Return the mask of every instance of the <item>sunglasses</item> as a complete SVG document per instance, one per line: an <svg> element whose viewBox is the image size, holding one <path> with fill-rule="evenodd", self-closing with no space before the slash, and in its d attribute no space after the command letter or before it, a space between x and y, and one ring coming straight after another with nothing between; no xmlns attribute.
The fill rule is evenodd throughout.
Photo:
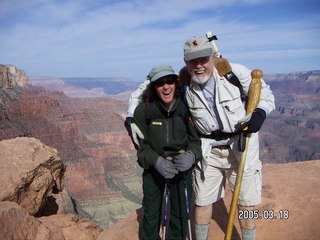
<svg viewBox="0 0 320 240"><path fill-rule="evenodd" d="M160 80L159 82L159 80L155 82L155 85L158 87L160 87L166 84L171 85L175 83L177 81L174 79L169 79L167 80Z"/></svg>

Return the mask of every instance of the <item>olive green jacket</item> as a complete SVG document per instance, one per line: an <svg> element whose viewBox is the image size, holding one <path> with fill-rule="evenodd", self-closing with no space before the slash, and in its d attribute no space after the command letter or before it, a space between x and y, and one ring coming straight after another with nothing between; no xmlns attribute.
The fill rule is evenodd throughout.
<svg viewBox="0 0 320 240"><path fill-rule="evenodd" d="M142 168L147 169L152 166L154 166L159 156L165 157L177 155L181 149L185 151L189 150L193 152L196 158L196 161L200 160L201 156L201 142L198 136L190 117L188 109L184 102L180 97L174 103L169 111L160 101L157 101L147 104L143 102L138 105L134 113L134 119L136 124L144 135L144 139L140 139L140 147L138 150L138 163Z"/></svg>

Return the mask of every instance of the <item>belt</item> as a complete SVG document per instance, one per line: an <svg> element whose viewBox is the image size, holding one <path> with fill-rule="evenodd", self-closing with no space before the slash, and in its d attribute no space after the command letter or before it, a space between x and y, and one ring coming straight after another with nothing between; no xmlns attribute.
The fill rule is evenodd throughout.
<svg viewBox="0 0 320 240"><path fill-rule="evenodd" d="M226 149L230 149L230 145L221 145L217 146L213 146L213 148L216 148L221 150Z"/></svg>
<svg viewBox="0 0 320 240"><path fill-rule="evenodd" d="M213 139L218 141L220 140L224 140L237 135L240 133L238 132L230 133L226 133L219 130L213 132L209 135L201 134L199 134L200 137Z"/></svg>

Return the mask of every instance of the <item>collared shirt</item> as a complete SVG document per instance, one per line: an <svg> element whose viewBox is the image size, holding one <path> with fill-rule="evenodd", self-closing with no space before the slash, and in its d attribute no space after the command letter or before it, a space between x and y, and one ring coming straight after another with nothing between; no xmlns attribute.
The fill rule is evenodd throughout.
<svg viewBox="0 0 320 240"><path fill-rule="evenodd" d="M213 117L214 121L214 125L213 129L214 131L219 130L221 129L221 125L219 124L220 120L216 109L215 98L215 82L212 76L206 83L199 85L204 96L206 100L209 107L209 109Z"/></svg>
<svg viewBox="0 0 320 240"><path fill-rule="evenodd" d="M215 102L215 89L216 85L213 76L205 83L200 85L199 85L202 92L206 100L209 107L209 109L213 117L214 123L213 131L220 130L222 127L221 121L219 116L217 110ZM217 140L212 141L211 145L213 146L228 145L230 139L224 139L226 140L216 141Z"/></svg>

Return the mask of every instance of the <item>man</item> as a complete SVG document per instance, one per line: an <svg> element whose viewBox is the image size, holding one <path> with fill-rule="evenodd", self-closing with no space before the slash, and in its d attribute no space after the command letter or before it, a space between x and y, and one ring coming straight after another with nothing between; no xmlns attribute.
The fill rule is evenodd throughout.
<svg viewBox="0 0 320 240"><path fill-rule="evenodd" d="M273 95L268 85L262 79L260 101L255 111L246 117L245 103L242 92L247 96L251 79L251 71L241 64L230 64L231 71L225 75L219 75L217 62L220 55L207 37L194 37L187 40L184 45L184 59L188 74L181 72L180 78L189 74L190 79L180 79L190 83L186 90L186 99L196 128L201 138L203 159L197 163L194 173L195 217L195 232L197 240L203 240L207 239L212 210L212 204L224 197L224 186L227 178L231 189L233 191L237 174L237 170L241 156L239 149L239 133L248 127L245 132L251 134L238 204L240 211L252 211L261 201L261 193L262 181L261 170L262 166L259 156L259 144L258 133L267 115L275 108ZM255 239L255 219L239 219L242 232L242 239L247 240ZM241 86L236 86L227 79L231 75L237 79ZM243 121L247 122L240 126Z"/></svg>
<svg viewBox="0 0 320 240"><path fill-rule="evenodd" d="M239 139L239 133L247 126L246 133L252 133L248 149L239 201L239 210L253 210L255 205L261 203L261 169L262 165L259 159L259 144L258 133L266 117L274 108L274 95L262 79L262 85L260 101L255 111L249 116L245 116L245 102L241 99L240 88L229 82L225 76L220 76L215 65L217 58L210 42L207 37L194 37L186 41L184 47L184 58L188 72L191 76L190 85L186 91L186 98L195 125L201 138L203 160L197 164L194 173L195 211L195 231L197 240L207 239L212 210L212 205L224 196L224 187L225 179L228 179L232 191L233 191L237 174L237 170L241 156L238 143ZM251 71L239 64L230 64L232 71L228 73L236 76L241 84L244 93L247 95L251 81ZM242 238L246 240L255 239L255 219L240 219ZM244 125L239 126L240 121L246 121Z"/></svg>

